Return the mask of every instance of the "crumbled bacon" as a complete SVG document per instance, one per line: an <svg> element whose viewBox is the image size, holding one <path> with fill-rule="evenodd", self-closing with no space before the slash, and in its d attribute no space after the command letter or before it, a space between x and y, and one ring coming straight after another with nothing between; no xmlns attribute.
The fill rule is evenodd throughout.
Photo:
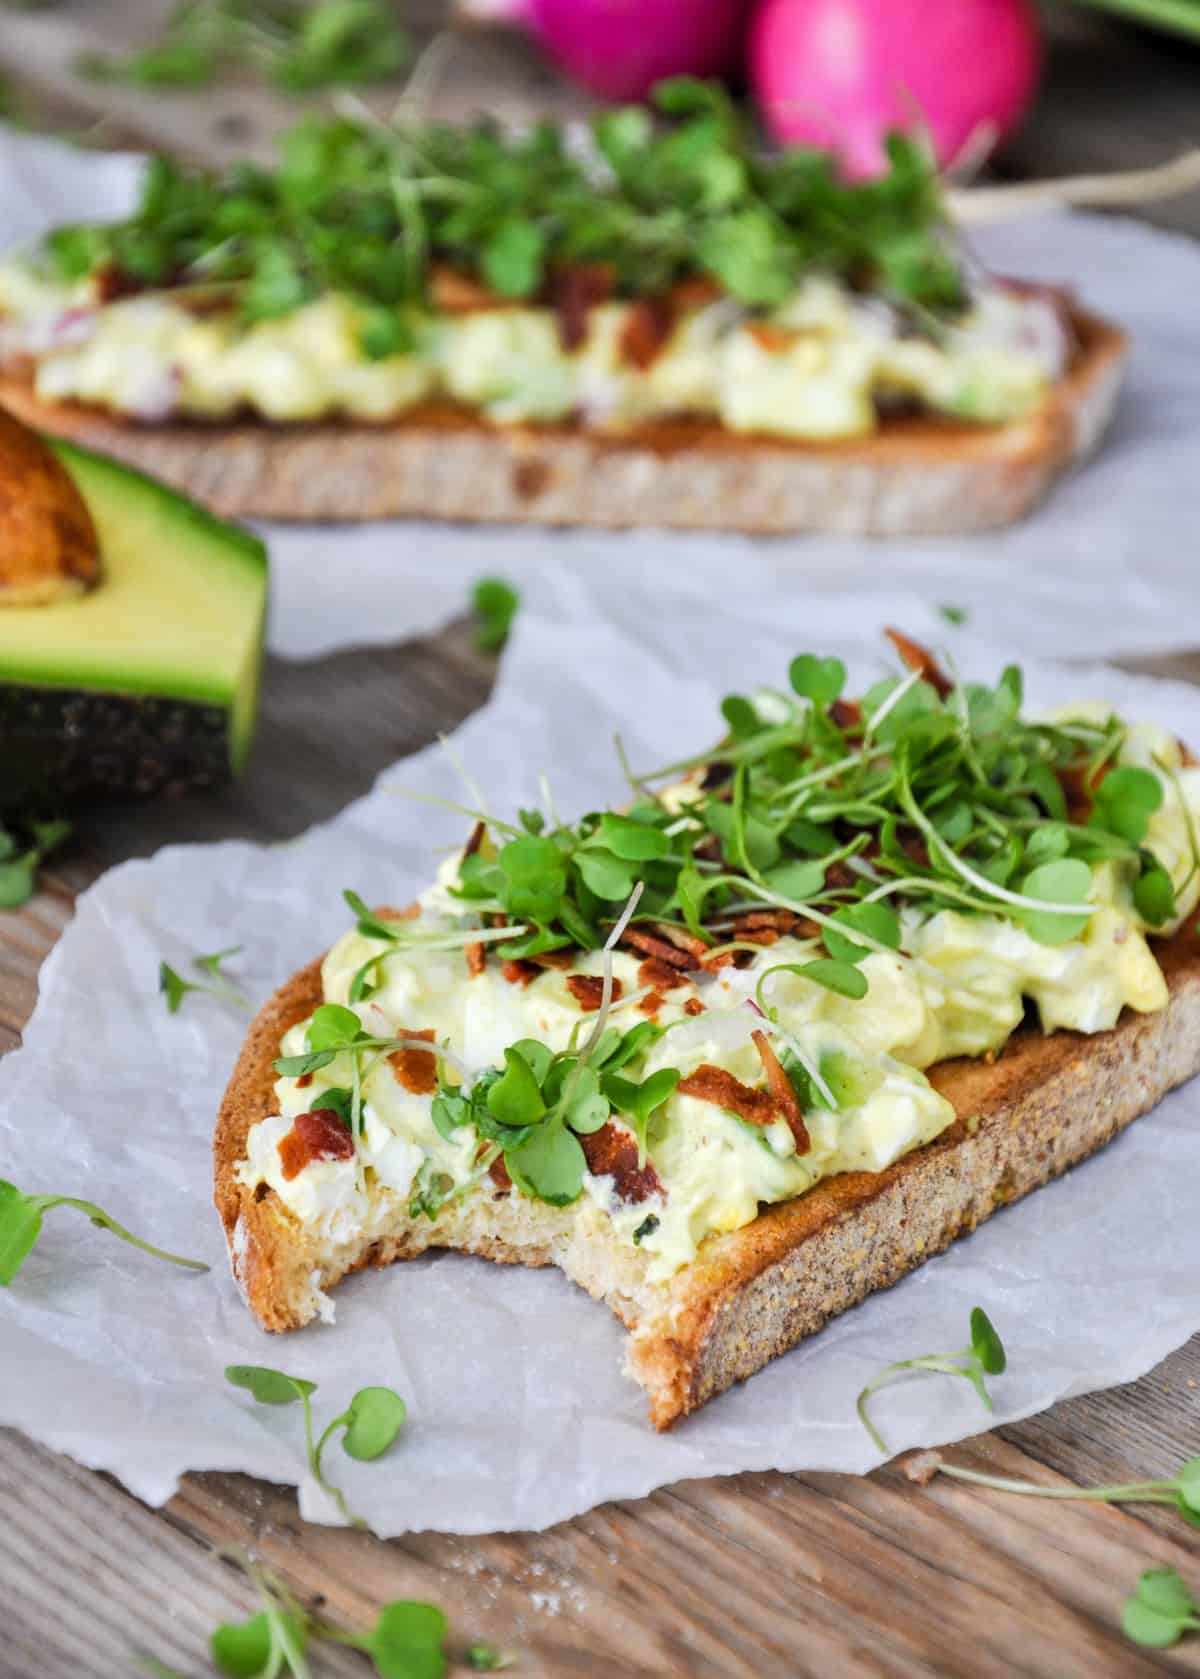
<svg viewBox="0 0 1200 1679"><path fill-rule="evenodd" d="M706 1006L699 997L692 997L687 1000L684 1005L685 1013L690 1016L697 1016L705 1012Z"/></svg>
<svg viewBox="0 0 1200 1679"><path fill-rule="evenodd" d="M477 820L463 848L462 856L464 859L478 853L486 833L486 825L483 820Z"/></svg>
<svg viewBox="0 0 1200 1679"><path fill-rule="evenodd" d="M486 961L486 954L485 947L482 941L473 941L465 946L465 954L468 971L474 978L480 975L485 971Z"/></svg>
<svg viewBox="0 0 1200 1679"><path fill-rule="evenodd" d="M311 1162L326 1159L350 1159L355 1153L353 1138L338 1114L333 1109L319 1109L296 1116L292 1129L278 1142L283 1178L290 1181Z"/></svg>
<svg viewBox="0 0 1200 1679"><path fill-rule="evenodd" d="M792 910L780 908L756 910L740 915L733 924L733 931L738 938L762 929L770 929L781 934L789 933L794 929L799 918Z"/></svg>
<svg viewBox="0 0 1200 1679"><path fill-rule="evenodd" d="M798 1154L805 1154L811 1150L811 1140L807 1131L798 1097L787 1074L763 1030L754 1030L752 1037L764 1067L769 1090L778 1111L786 1121L792 1133Z"/></svg>
<svg viewBox="0 0 1200 1679"><path fill-rule="evenodd" d="M689 970L698 964L690 953L679 949L670 941L646 932L639 927L628 927L622 936L621 942L639 951L644 955L653 957L676 969Z"/></svg>
<svg viewBox="0 0 1200 1679"><path fill-rule="evenodd" d="M584 1012L594 1012L600 1009L603 998L603 978L597 975L573 974L568 976L565 982L567 988ZM619 979L614 977L612 983L611 998L614 1002L620 999L623 994L623 987Z"/></svg>
<svg viewBox="0 0 1200 1679"><path fill-rule="evenodd" d="M679 1093L692 1096L699 1100L713 1103L756 1125L770 1125L776 1119L776 1104L770 1092L745 1085L727 1070L708 1063L703 1063L677 1085Z"/></svg>
<svg viewBox="0 0 1200 1679"><path fill-rule="evenodd" d="M776 929L763 927L743 932L739 937L745 942L763 946L768 946L778 941L781 935Z"/></svg>
<svg viewBox="0 0 1200 1679"><path fill-rule="evenodd" d="M538 977L541 970L532 962L524 959L514 959L503 962L502 971L503 978L510 983L528 986L534 979Z"/></svg>
<svg viewBox="0 0 1200 1679"><path fill-rule="evenodd" d="M575 263L552 274L548 289L548 300L557 322L560 343L565 351L573 352L582 348L588 337L589 312L593 307L610 299L615 292L617 278L615 269L610 263Z"/></svg>
<svg viewBox="0 0 1200 1679"><path fill-rule="evenodd" d="M638 972L638 988L650 987L657 991L666 992L688 983L685 977L673 966L656 957L648 957L640 964Z"/></svg>
<svg viewBox="0 0 1200 1679"><path fill-rule="evenodd" d="M116 263L109 261L94 272L92 281L98 303L106 304L138 294L145 289L144 283L123 270Z"/></svg>
<svg viewBox="0 0 1200 1679"><path fill-rule="evenodd" d="M434 1094L437 1090L437 1058L432 1052L408 1047L395 1050L387 1058L397 1080L404 1089L414 1094ZM434 1030L408 1031L400 1028L396 1035L434 1043L435 1038Z"/></svg>
<svg viewBox="0 0 1200 1679"><path fill-rule="evenodd" d="M527 960L544 969L564 970L570 967L576 956L574 949L567 948L543 952L531 955Z"/></svg>
<svg viewBox="0 0 1200 1679"><path fill-rule="evenodd" d="M728 966L736 966L737 952L726 949L717 952L705 958L701 965L706 972L714 973Z"/></svg>
<svg viewBox="0 0 1200 1679"><path fill-rule="evenodd" d="M506 1192L512 1189L512 1180L505 1163L503 1155L497 1155L489 1165L488 1174L498 1190Z"/></svg>
<svg viewBox="0 0 1200 1679"><path fill-rule="evenodd" d="M639 1011L649 1018L655 1018L665 999L658 991L650 991L636 1005Z"/></svg>
<svg viewBox="0 0 1200 1679"><path fill-rule="evenodd" d="M662 351L669 339L673 324L673 312L664 298L641 298L631 304L620 334L618 347L620 359L642 371L649 369Z"/></svg>
<svg viewBox="0 0 1200 1679"><path fill-rule="evenodd" d="M710 275L692 275L676 281L671 287L667 295L669 305L674 315L697 311L721 299L725 294L719 282Z"/></svg>
<svg viewBox="0 0 1200 1679"><path fill-rule="evenodd" d="M787 350L795 341L798 335L796 330L765 321L756 321L748 324L747 329L748 333L761 348L772 354Z"/></svg>
<svg viewBox="0 0 1200 1679"><path fill-rule="evenodd" d="M610 1120L596 1132L578 1137L588 1164L588 1171L594 1176L612 1175L614 1182L614 1190L618 1199L630 1203L638 1203L663 1192L663 1186L653 1166L648 1160L644 1166L638 1167L638 1144L632 1132Z"/></svg>
<svg viewBox="0 0 1200 1679"><path fill-rule="evenodd" d="M407 921L417 919L422 912L419 903L414 902L402 908L398 908L386 905L377 907L373 912L378 919L386 921Z"/></svg>
<svg viewBox="0 0 1200 1679"><path fill-rule="evenodd" d="M449 314L463 314L512 306L512 300L502 296L481 283L444 263L435 263L430 270L429 293L431 302L438 312Z"/></svg>
<svg viewBox="0 0 1200 1679"><path fill-rule="evenodd" d="M839 859L826 867L824 881L826 887L832 889L845 889L855 884L855 878L852 872L843 861Z"/></svg>
<svg viewBox="0 0 1200 1679"><path fill-rule="evenodd" d="M829 709L830 717L837 727L844 730L860 725L862 718L861 704L857 701L838 698L833 701Z"/></svg>
<svg viewBox="0 0 1200 1679"><path fill-rule="evenodd" d="M652 931L680 950L691 955L698 960L704 956L708 948L705 941L686 929L667 922L656 922L651 924Z"/></svg>
<svg viewBox="0 0 1200 1679"><path fill-rule="evenodd" d="M309 1071L297 1077L296 1082L297 1088L307 1088L312 1084L314 1077L313 1071Z"/></svg>
<svg viewBox="0 0 1200 1679"><path fill-rule="evenodd" d="M889 627L883 632L893 644L905 665L911 670L919 672L922 678L932 686L940 697L944 698L952 691L953 685L945 675L928 649L896 629Z"/></svg>

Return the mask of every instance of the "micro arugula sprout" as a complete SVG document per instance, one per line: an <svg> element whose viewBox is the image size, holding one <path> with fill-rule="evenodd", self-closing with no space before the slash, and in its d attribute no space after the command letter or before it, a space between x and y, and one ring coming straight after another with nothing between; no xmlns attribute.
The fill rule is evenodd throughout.
<svg viewBox="0 0 1200 1679"><path fill-rule="evenodd" d="M1200 1457L1186 1460L1175 1475L1171 1477L1091 1488L1045 1486L998 1477L943 1461L938 1454L930 1454L936 1459L929 1466L929 1477L939 1473L970 1483L1021 1496L1109 1503L1158 1503L1173 1506L1189 1525L1200 1527Z"/></svg>
<svg viewBox="0 0 1200 1679"><path fill-rule="evenodd" d="M1006 1354L999 1336L982 1308L974 1307L970 1315L970 1341L968 1346L954 1353L922 1356L889 1364L862 1389L856 1402L859 1418L881 1453L887 1454L888 1446L868 1415L867 1403L873 1393L907 1371L919 1371L961 1376L970 1381L988 1411L992 1410L992 1401L984 1380L985 1376L1003 1374L1007 1364Z"/></svg>
<svg viewBox="0 0 1200 1679"><path fill-rule="evenodd" d="M507 581L498 577L485 577L475 581L471 591L471 608L476 620L474 643L477 650L483 653L497 653L504 647L520 605L520 595Z"/></svg>
<svg viewBox="0 0 1200 1679"><path fill-rule="evenodd" d="M937 609L944 620L951 625L960 627L966 624L969 618L969 610L961 606L949 603L940 603Z"/></svg>
<svg viewBox="0 0 1200 1679"><path fill-rule="evenodd" d="M43 859L66 840L72 832L71 824L63 819L33 820L22 824L19 837L0 825L0 910L18 909L31 898L36 886L36 871Z"/></svg>
<svg viewBox="0 0 1200 1679"><path fill-rule="evenodd" d="M1175 1569L1167 1567L1144 1571L1140 1576L1134 1591L1123 1606L1121 1621L1122 1629L1131 1642L1150 1648L1166 1648L1172 1646L1189 1630L1200 1630L1200 1603Z"/></svg>
<svg viewBox="0 0 1200 1679"><path fill-rule="evenodd" d="M385 1453L394 1442L407 1416L404 1400L391 1389L371 1386L355 1393L347 1409L328 1424L318 1440L314 1438L311 1398L318 1384L265 1366L231 1365L224 1370L227 1381L250 1392L257 1402L269 1405L286 1405L298 1402L302 1405L307 1462L315 1482L337 1505L343 1516L354 1526L363 1527L365 1522L349 1510L343 1493L322 1475L321 1460L325 1445L336 1429L344 1428L343 1447L348 1455L362 1461L372 1461Z"/></svg>
<svg viewBox="0 0 1200 1679"><path fill-rule="evenodd" d="M490 1644L477 1641L468 1647L464 1655L464 1663L470 1670L489 1672L507 1669L515 1665L516 1657L510 1653L505 1652Z"/></svg>
<svg viewBox="0 0 1200 1679"><path fill-rule="evenodd" d="M209 1268L207 1263L186 1258L155 1246L134 1235L93 1202L69 1196L52 1194L28 1195L6 1180L0 1180L0 1288L10 1285L39 1238L44 1214L60 1206L71 1207L85 1214L93 1225L108 1230L122 1240L152 1256L195 1271L206 1272Z"/></svg>
<svg viewBox="0 0 1200 1679"><path fill-rule="evenodd" d="M208 975L211 983L186 980L165 961L160 961L158 980L159 993L165 998L168 1013L177 1013L185 996L191 992L205 993L244 1008L249 1006L247 1000L231 983L221 970L221 965L227 958L240 953L242 946L237 946L213 953L194 957L191 964L197 971Z"/></svg>

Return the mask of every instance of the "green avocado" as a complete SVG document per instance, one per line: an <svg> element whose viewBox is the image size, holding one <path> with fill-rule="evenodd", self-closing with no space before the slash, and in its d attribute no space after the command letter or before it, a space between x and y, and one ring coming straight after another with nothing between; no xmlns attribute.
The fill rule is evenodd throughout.
<svg viewBox="0 0 1200 1679"><path fill-rule="evenodd" d="M219 784L241 770L253 739L268 589L265 546L249 531L215 518L187 499L139 472L73 444L47 439L83 497L99 538L102 573L92 590L40 605L0 605L0 811L55 808L86 799L153 795L161 791Z"/></svg>

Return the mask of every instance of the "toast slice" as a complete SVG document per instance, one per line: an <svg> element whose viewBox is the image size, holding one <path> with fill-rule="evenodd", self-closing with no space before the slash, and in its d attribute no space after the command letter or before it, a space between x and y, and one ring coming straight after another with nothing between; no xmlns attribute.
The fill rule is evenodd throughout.
<svg viewBox="0 0 1200 1679"><path fill-rule="evenodd" d="M1073 364L1035 413L1005 425L987 426L927 417L886 419L871 437L821 444L735 434L706 419L655 422L616 436L571 424L499 427L449 405L423 405L394 421L273 425L265 421L137 423L91 407L40 403L29 382L13 374L0 378L0 403L34 426L108 452L192 495L222 515L287 520L338 521L409 517L621 528L648 526L771 534L824 531L853 535L949 534L1010 524L1038 504L1067 470L1094 450L1112 418L1128 347L1124 333L1099 318L1073 307L1070 316L1078 348Z"/></svg>
<svg viewBox="0 0 1200 1679"><path fill-rule="evenodd" d="M931 1082L954 1105L958 1121L936 1139L880 1173L850 1173L823 1181L807 1193L763 1211L754 1222L730 1234L708 1238L696 1259L667 1283L649 1284L640 1250L578 1235L569 1211L501 1192L450 1205L434 1220L398 1215L394 1229L334 1245L314 1243L266 1186L246 1189L235 1176L252 1125L275 1107L273 1060L284 1032L308 1016L322 999L319 960L297 974L270 999L253 1023L220 1110L215 1136L216 1203L225 1228L235 1278L264 1329L298 1328L328 1306L323 1292L351 1272L445 1246L510 1264L555 1265L611 1308L631 1332L626 1367L647 1392L651 1421L661 1431L817 1330L834 1316L895 1281L999 1209L1081 1162L1200 1069L1200 950L1193 918L1173 938L1153 942L1169 987L1169 1006L1154 1015L1126 1012L1112 1031L1091 1035L1023 1026L993 1060L956 1060L931 1069Z"/></svg>

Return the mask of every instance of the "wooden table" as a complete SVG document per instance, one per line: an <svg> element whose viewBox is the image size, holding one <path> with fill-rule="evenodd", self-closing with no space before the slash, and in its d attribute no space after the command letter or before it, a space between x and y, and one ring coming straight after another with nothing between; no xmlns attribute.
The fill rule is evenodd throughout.
<svg viewBox="0 0 1200 1679"><path fill-rule="evenodd" d="M150 1511L111 1481L0 1431L0 1679L104 1679L133 1672L133 1651L144 1651L192 1676L207 1672L206 1637L217 1621L251 1612L253 1592L213 1547L246 1548L346 1625L365 1626L388 1597L417 1596L443 1604L458 1638L482 1637L518 1652L521 1675L701 1679L874 1679L942 1675L958 1679L1067 1679L1200 1672L1200 1638L1163 1653L1136 1651L1117 1630L1118 1607L1143 1567L1173 1563L1200 1589L1200 1534L1156 1510L1014 1500L942 1481L918 1488L892 1467L865 1478L769 1473L682 1484L637 1502L606 1506L543 1534L464 1539L424 1533L388 1543L300 1522L293 1493L234 1475L191 1475L163 1512ZM82 890L108 865L175 839L278 838L299 832L365 790L379 769L457 723L487 697L493 672L461 623L429 642L326 658L302 667L269 661L260 738L247 778L237 790L144 811L89 816L77 846L45 872L37 899L0 925L0 1051L14 1046L35 1000L37 971ZM1156 161L1196 137L1198 54L1083 15L1058 13L1045 114L1007 154L1006 170L1028 174ZM1056 1485L1160 1476L1200 1449L1200 1338L1134 1385L1060 1405L1043 1416L953 1449L958 1461ZM119 33L133 39L163 4L142 0L115 8L73 4L34 14L0 14L0 63L23 70L26 87L67 121L106 120L107 132L177 144L201 157L264 144L272 126L295 111L249 89L225 89L210 99L162 99L79 86L65 69L67 51ZM578 102L514 45L492 58L469 46L443 99L451 107L477 101L484 74L491 109ZM1200 232L1200 198L1156 208L1159 221ZM1200 681L1200 654L1141 663L1141 668ZM334 1653L318 1673L362 1674L358 1657ZM336 720L352 710L357 728L344 734Z"/></svg>

